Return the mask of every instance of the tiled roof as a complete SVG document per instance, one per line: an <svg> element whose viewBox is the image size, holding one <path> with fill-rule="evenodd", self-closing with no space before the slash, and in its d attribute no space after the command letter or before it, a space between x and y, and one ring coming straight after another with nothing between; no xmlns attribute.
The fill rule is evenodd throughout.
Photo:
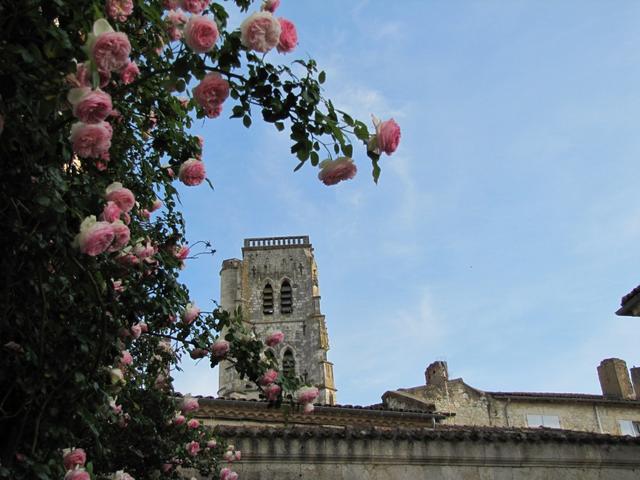
<svg viewBox="0 0 640 480"><path fill-rule="evenodd" d="M389 429L381 428L327 427L313 426L276 428L272 427L236 426L219 425L215 427L216 434L225 437L261 437L308 438L312 437L323 438L376 439L404 439L417 441L426 440L467 441L488 441L537 442L541 441L598 444L635 444L640 445L640 437L620 436L596 433L542 428L533 429L521 428L480 427L439 425L434 428L397 428Z"/></svg>
<svg viewBox="0 0 640 480"><path fill-rule="evenodd" d="M485 393L494 397L500 397L521 398L529 400L548 400L589 402L620 403L640 405L640 400L630 399L611 398L595 394L567 393L543 392L485 392Z"/></svg>

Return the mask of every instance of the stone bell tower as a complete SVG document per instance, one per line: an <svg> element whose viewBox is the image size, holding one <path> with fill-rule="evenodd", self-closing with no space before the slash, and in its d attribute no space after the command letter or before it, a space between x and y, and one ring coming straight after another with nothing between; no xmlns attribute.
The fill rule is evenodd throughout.
<svg viewBox="0 0 640 480"><path fill-rule="evenodd" d="M307 236L282 237L244 239L243 260L234 259L224 260L221 272L221 307L229 311L241 306L246 326L260 338L265 338L269 331L280 330L285 334L284 341L272 349L279 363L280 371L305 378L307 383L315 385L321 392L316 403L333 405L337 401L333 375L333 364L326 359L329 346L325 317L321 314L317 270L312 247ZM221 362L219 369L219 385L218 396L226 398L258 399L258 393L250 383L240 379L235 370L228 362Z"/></svg>

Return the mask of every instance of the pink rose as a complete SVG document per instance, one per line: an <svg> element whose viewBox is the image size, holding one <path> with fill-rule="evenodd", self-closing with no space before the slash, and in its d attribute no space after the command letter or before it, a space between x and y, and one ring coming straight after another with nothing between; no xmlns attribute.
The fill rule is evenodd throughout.
<svg viewBox="0 0 640 480"><path fill-rule="evenodd" d="M147 323L143 322L139 322L139 324L143 333L147 333L149 329Z"/></svg>
<svg viewBox="0 0 640 480"><path fill-rule="evenodd" d="M108 123L103 121L95 124L88 124L81 122L76 122L71 129L70 141L72 142L74 152L81 158L99 158L105 160L109 160L109 149L111 145L112 131L112 126Z"/></svg>
<svg viewBox="0 0 640 480"><path fill-rule="evenodd" d="M77 466L84 467L86 460L86 452L81 448L76 448L74 449L66 450L63 453L63 463L66 470L72 470Z"/></svg>
<svg viewBox="0 0 640 480"><path fill-rule="evenodd" d="M173 420L173 424L179 426L185 423L186 419L183 415L178 414L178 415L175 416Z"/></svg>
<svg viewBox="0 0 640 480"><path fill-rule="evenodd" d="M182 30L183 26L187 23L188 19L185 13L179 10L172 10L167 14L166 21L166 30L170 40L175 41L179 40L182 36Z"/></svg>
<svg viewBox="0 0 640 480"><path fill-rule="evenodd" d="M114 182L108 186L105 191L107 201L112 201L124 212L129 212L135 204L135 197L131 190L124 188L120 182Z"/></svg>
<svg viewBox="0 0 640 480"><path fill-rule="evenodd" d="M212 344L211 349L214 358L221 359L225 358L230 349L230 345L228 341L224 340L217 340Z"/></svg>
<svg viewBox="0 0 640 480"><path fill-rule="evenodd" d="M268 401L276 401L281 392L281 388L279 385L275 384L271 384L264 388L264 393Z"/></svg>
<svg viewBox="0 0 640 480"><path fill-rule="evenodd" d="M303 408L303 411L306 415L307 414L311 413L314 409L314 407L313 403L306 403Z"/></svg>
<svg viewBox="0 0 640 480"><path fill-rule="evenodd" d="M217 441L214 439L210 439L212 440L207 441L206 446L208 448L215 448L217 445Z"/></svg>
<svg viewBox="0 0 640 480"><path fill-rule="evenodd" d="M119 471L118 471L113 475L112 480L135 480L132 476L122 470L121 470Z"/></svg>
<svg viewBox="0 0 640 480"><path fill-rule="evenodd" d="M278 372L276 370L270 369L269 369L259 378L258 383L263 386L266 386L271 384L274 383L278 376Z"/></svg>
<svg viewBox="0 0 640 480"><path fill-rule="evenodd" d="M135 62L130 62L121 70L120 75L122 83L126 85L131 84L137 77L140 73L139 68Z"/></svg>
<svg viewBox="0 0 640 480"><path fill-rule="evenodd" d="M275 331L271 333L270 333L265 341L265 344L270 347L274 347L275 346L282 342L284 338L284 333L280 331Z"/></svg>
<svg viewBox="0 0 640 480"><path fill-rule="evenodd" d="M201 14L209 4L209 0L182 0L182 8L191 13L197 15Z"/></svg>
<svg viewBox="0 0 640 480"><path fill-rule="evenodd" d="M150 218L151 214L150 210L144 209L140 212L141 217L148 220Z"/></svg>
<svg viewBox="0 0 640 480"><path fill-rule="evenodd" d="M240 461L242 456L241 452L242 451L239 450L235 451L235 459L236 461Z"/></svg>
<svg viewBox="0 0 640 480"><path fill-rule="evenodd" d="M225 468L221 470L220 479L221 480L237 480L238 478L238 474L230 469L229 468Z"/></svg>
<svg viewBox="0 0 640 480"><path fill-rule="evenodd" d="M112 287L114 291L114 292L119 293L123 292L125 289L122 280L112 280Z"/></svg>
<svg viewBox="0 0 640 480"><path fill-rule="evenodd" d="M183 245L179 247L176 247L174 254L175 258L179 260L184 260L189 256L190 250L188 246L184 245Z"/></svg>
<svg viewBox="0 0 640 480"><path fill-rule="evenodd" d="M205 349L200 348L196 348L189 353L191 358L195 360L196 359L204 358L209 352Z"/></svg>
<svg viewBox="0 0 640 480"><path fill-rule="evenodd" d="M319 164L321 169L317 177L326 185L335 185L341 181L354 178L357 172L357 167L349 157L340 157L335 160L325 160Z"/></svg>
<svg viewBox="0 0 640 480"><path fill-rule="evenodd" d="M217 73L210 73L194 88L193 93L196 102L205 110L205 114L212 119L220 115L222 103L226 100L229 95L229 83L225 80Z"/></svg>
<svg viewBox="0 0 640 480"><path fill-rule="evenodd" d="M150 258L158 252L155 246L154 247L148 239L146 243L140 243L142 242L136 244L133 249L133 253L140 259L149 262Z"/></svg>
<svg viewBox="0 0 640 480"><path fill-rule="evenodd" d="M186 325L190 325L200 314L201 310L196 306L189 303L186 307L184 313L183 311L182 320Z"/></svg>
<svg viewBox="0 0 640 480"><path fill-rule="evenodd" d="M298 41L297 31L295 26L292 22L288 20L283 18L279 18L278 20L280 24L281 30L277 47L278 52L283 53L288 53L293 51L297 45Z"/></svg>
<svg viewBox="0 0 640 480"><path fill-rule="evenodd" d="M114 235L114 239L112 244L109 249L110 252L114 252L119 250L126 246L130 239L130 230L121 220L117 220L111 224Z"/></svg>
<svg viewBox="0 0 640 480"><path fill-rule="evenodd" d="M91 48L91 56L98 69L105 72L118 71L124 68L129 62L129 56L131 51L131 47L126 33L111 31L107 31L97 36Z"/></svg>
<svg viewBox="0 0 640 480"><path fill-rule="evenodd" d="M398 147L401 135L400 128L393 118L376 125L376 130L377 146L381 152L383 152L390 156Z"/></svg>
<svg viewBox="0 0 640 480"><path fill-rule="evenodd" d="M134 266L139 264L140 260L134 255L130 253L126 254L122 253L116 259L121 265L126 266Z"/></svg>
<svg viewBox="0 0 640 480"><path fill-rule="evenodd" d="M184 413L188 413L199 409L199 405L198 401L199 400L192 397L185 397L183 400L181 407L181 411Z"/></svg>
<svg viewBox="0 0 640 480"><path fill-rule="evenodd" d="M199 442L195 441L191 441L193 442L187 443L185 447L189 455L194 456L196 456L200 450L200 446Z"/></svg>
<svg viewBox="0 0 640 480"><path fill-rule="evenodd" d="M133 362L133 358L129 351L125 350L123 350L121 354L120 363L121 365L126 366L131 365Z"/></svg>
<svg viewBox="0 0 640 480"><path fill-rule="evenodd" d="M217 40L219 35L216 23L211 18L199 15L193 15L188 21L184 29L184 41L190 49L197 53L205 53L211 50Z"/></svg>
<svg viewBox="0 0 640 480"><path fill-rule="evenodd" d="M163 7L167 10L174 10L180 7L181 1L182 0L164 0L163 3Z"/></svg>
<svg viewBox="0 0 640 480"><path fill-rule="evenodd" d="M97 222L94 216L89 216L83 221L80 227L80 232L77 237L77 242L81 252L91 256L95 256L106 251L110 246L114 239L114 233L112 224L105 222Z"/></svg>
<svg viewBox="0 0 640 480"><path fill-rule="evenodd" d="M90 480L90 476L88 472L83 469L76 469L74 470L69 470L66 474L64 478L64 480Z"/></svg>
<svg viewBox="0 0 640 480"><path fill-rule="evenodd" d="M113 222L119 219L122 212L120 208L116 203L112 201L108 201L104 208L102 213L100 216L100 220L108 222Z"/></svg>
<svg viewBox="0 0 640 480"><path fill-rule="evenodd" d="M241 43L248 49L263 53L267 52L276 46L279 42L281 30L280 23L271 13L264 11L254 13L245 19L240 26L241 32Z"/></svg>
<svg viewBox="0 0 640 480"><path fill-rule="evenodd" d="M200 423L197 419L190 419L187 423L187 427L191 429L195 429L199 427Z"/></svg>
<svg viewBox="0 0 640 480"><path fill-rule="evenodd" d="M311 403L318 397L319 393L318 389L315 387L302 387L296 391L295 396L298 403L303 404L307 403Z"/></svg>
<svg viewBox="0 0 640 480"><path fill-rule="evenodd" d="M127 17L133 12L133 0L106 0L106 9L108 16L117 21L122 22L126 21Z"/></svg>
<svg viewBox="0 0 640 480"><path fill-rule="evenodd" d="M153 212L161 208L163 204L161 203L163 202L158 199L156 199L152 204L150 211Z"/></svg>
<svg viewBox="0 0 640 480"><path fill-rule="evenodd" d="M66 78L67 82L74 87L78 88L81 87L91 87L92 85L91 70L88 62L77 65L75 74L69 74ZM110 72L99 71L99 87L105 87L109 83L110 77Z"/></svg>
<svg viewBox="0 0 640 480"><path fill-rule="evenodd" d="M204 163L195 159L189 159L180 166L178 177L186 186L196 186L202 183L206 176L206 173Z"/></svg>
<svg viewBox="0 0 640 480"><path fill-rule="evenodd" d="M138 324L134 324L130 329L131 335L132 335L134 339L138 339L141 335L142 333L142 329L140 325Z"/></svg>
<svg viewBox="0 0 640 480"><path fill-rule="evenodd" d="M273 13L274 13L277 8L278 8L280 4L280 0L264 0L262 5L261 8L262 11L267 11Z"/></svg>
<svg viewBox="0 0 640 480"><path fill-rule="evenodd" d="M112 102L110 95L100 90L92 90L86 86L82 88L74 89L70 90L68 97L73 106L73 114L81 121L88 124L93 124L102 122L110 115L113 109Z"/></svg>

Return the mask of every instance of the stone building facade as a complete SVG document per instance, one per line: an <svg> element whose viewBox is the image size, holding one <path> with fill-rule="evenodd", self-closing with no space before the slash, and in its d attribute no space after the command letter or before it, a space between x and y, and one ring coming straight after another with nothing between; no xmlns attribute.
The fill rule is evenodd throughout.
<svg viewBox="0 0 640 480"><path fill-rule="evenodd" d="M640 436L640 401L633 390L640 392L640 368L630 369L636 385L631 382L625 361L618 359L606 359L597 367L603 395L564 393L504 392L490 392L479 390L465 383L462 378L449 380L446 362L435 362L428 366L425 372L425 385L386 392L383 396L383 404L389 409L427 409L450 413L442 423L456 425L515 428L536 428L543 427L567 430L621 435Z"/></svg>
<svg viewBox="0 0 640 480"><path fill-rule="evenodd" d="M309 383L318 387L320 394L317 403L331 405L336 403L336 391L333 374L333 365L328 359L329 342L325 318L320 309L320 295L317 266L313 254L313 249L308 236L245 239L241 259L230 259L223 262L221 273L221 306L230 312L241 306L245 325L260 338L266 337L270 331L279 330L285 334L284 342L272 349L283 373L302 377ZM258 393L253 386L239 378L234 368L227 362L222 362L219 369L219 397L238 399L258 399Z"/></svg>

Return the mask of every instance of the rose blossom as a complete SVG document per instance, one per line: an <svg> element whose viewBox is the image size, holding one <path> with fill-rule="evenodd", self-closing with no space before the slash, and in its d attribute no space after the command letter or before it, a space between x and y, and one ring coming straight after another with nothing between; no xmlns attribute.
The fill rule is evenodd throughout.
<svg viewBox="0 0 640 480"><path fill-rule="evenodd" d="M79 468L74 470L69 470L66 474L64 478L64 480L90 480L90 476L88 472L83 469Z"/></svg>
<svg viewBox="0 0 640 480"><path fill-rule="evenodd" d="M111 224L114 235L114 239L112 244L109 249L110 252L118 251L119 250L126 246L130 239L130 230L121 220L117 220Z"/></svg>
<svg viewBox="0 0 640 480"><path fill-rule="evenodd" d="M115 202L122 211L129 212L135 204L135 197L131 190L123 187L122 183L118 182L113 182L105 189L106 200Z"/></svg>
<svg viewBox="0 0 640 480"><path fill-rule="evenodd" d="M111 382L112 385L121 384L125 384L124 375L121 369L117 368L113 368L109 370Z"/></svg>
<svg viewBox="0 0 640 480"><path fill-rule="evenodd" d="M182 316L182 320L186 325L190 325L199 315L201 311L195 304L188 303Z"/></svg>
<svg viewBox="0 0 640 480"><path fill-rule="evenodd" d="M248 49L263 53L267 52L276 46L279 42L281 30L280 23L271 13L264 11L254 13L245 19L240 26L241 32L241 43Z"/></svg>
<svg viewBox="0 0 640 480"><path fill-rule="evenodd" d="M76 238L80 251L86 255L95 256L107 250L114 240L114 231L111 223L105 222L97 222L95 216L90 216L85 218L80 226L80 232Z"/></svg>
<svg viewBox="0 0 640 480"><path fill-rule="evenodd" d="M186 444L185 447L190 456L196 456L200 450L200 446L199 442L195 441Z"/></svg>
<svg viewBox="0 0 640 480"><path fill-rule="evenodd" d="M383 152L390 156L397 148L400 140L401 134L399 125L395 122L394 118L383 122L379 122L376 126L376 132L377 146L381 152Z"/></svg>
<svg viewBox="0 0 640 480"><path fill-rule="evenodd" d="M197 53L205 53L211 50L218 38L219 34L216 23L211 18L199 15L193 15L188 21L184 29L184 41L190 49Z"/></svg>
<svg viewBox="0 0 640 480"><path fill-rule="evenodd" d="M188 186L196 186L202 183L206 176L206 170L203 162L192 158L186 161L181 165L178 173L178 177L182 183Z"/></svg>
<svg viewBox="0 0 640 480"><path fill-rule="evenodd" d="M106 0L106 9L108 16L117 21L122 22L126 21L127 17L133 12L133 0Z"/></svg>
<svg viewBox="0 0 640 480"><path fill-rule="evenodd" d="M280 4L280 0L264 0L262 6L261 5L261 10L266 11L273 13L274 13L277 8L278 8Z"/></svg>
<svg viewBox="0 0 640 480"><path fill-rule="evenodd" d="M109 222L113 222L119 219L122 212L120 208L116 203L112 201L108 201L104 208L102 213L100 216L100 220Z"/></svg>
<svg viewBox="0 0 640 480"><path fill-rule="evenodd" d="M161 208L163 204L161 203L163 202L158 199L155 199L152 204L149 210L152 212L153 212Z"/></svg>
<svg viewBox="0 0 640 480"><path fill-rule="evenodd" d="M209 4L209 0L182 0L181 3L182 8L193 14L197 15L201 13L205 10Z"/></svg>
<svg viewBox="0 0 640 480"><path fill-rule="evenodd" d="M77 448L73 449L65 449L63 452L63 462L65 469L70 470L74 469L77 466L84 467L86 460L86 452L81 448Z"/></svg>
<svg viewBox="0 0 640 480"><path fill-rule="evenodd" d="M188 413L196 410L199 409L199 405L198 401L199 400L192 397L185 397L183 400L181 407L181 411L184 413Z"/></svg>
<svg viewBox="0 0 640 480"><path fill-rule="evenodd" d="M195 429L199 427L200 423L197 419L190 419L187 423L187 427L191 429Z"/></svg>
<svg viewBox="0 0 640 480"><path fill-rule="evenodd" d="M221 470L220 479L221 480L237 480L238 478L238 474L230 469L229 468L225 468Z"/></svg>
<svg viewBox="0 0 640 480"><path fill-rule="evenodd" d="M278 42L277 47L278 52L283 53L288 53L293 51L297 45L298 39L296 28L294 24L290 21L284 18L280 18L278 19L281 29L281 31Z"/></svg>
<svg viewBox="0 0 640 480"><path fill-rule="evenodd" d="M131 46L127 36L125 33L113 31L112 27L103 19L99 19L94 24L93 37L90 41L90 51L91 57L99 70L105 72L118 71L125 67L129 61L129 55L131 51Z"/></svg>
<svg viewBox="0 0 640 480"><path fill-rule="evenodd" d="M112 477L112 480L135 480L132 476L122 470L119 470L121 471L117 471Z"/></svg>
<svg viewBox="0 0 640 480"><path fill-rule="evenodd" d="M217 441L214 439L210 439L212 440L207 441L206 446L208 448L215 448L217 445Z"/></svg>
<svg viewBox="0 0 640 480"><path fill-rule="evenodd" d="M319 393L317 387L302 387L295 392L295 396L298 403L302 404L307 403L311 403L318 397Z"/></svg>
<svg viewBox="0 0 640 480"><path fill-rule="evenodd" d="M174 10L180 7L181 1L182 0L164 0L163 3L163 7L168 10Z"/></svg>
<svg viewBox="0 0 640 480"><path fill-rule="evenodd" d="M130 61L121 71L120 74L121 80L123 84L127 85L133 82L137 77L140 73L139 68L135 62Z"/></svg>
<svg viewBox="0 0 640 480"><path fill-rule="evenodd" d="M276 370L270 369L269 369L262 375L258 381L259 385L266 386L271 384L274 383L278 376L278 372Z"/></svg>
<svg viewBox="0 0 640 480"><path fill-rule="evenodd" d="M176 247L174 254L175 258L179 260L185 260L188 256L190 252L190 248L185 245L181 245L183 246Z"/></svg>
<svg viewBox="0 0 640 480"><path fill-rule="evenodd" d="M173 422L173 424L178 426L184 424L186 420L186 418L182 415L178 414L174 417Z"/></svg>
<svg viewBox="0 0 640 480"><path fill-rule="evenodd" d="M312 412L313 411L315 407L314 407L313 403L307 403L304 405L303 412L307 414Z"/></svg>
<svg viewBox="0 0 640 480"><path fill-rule="evenodd" d="M138 339L141 335L142 333L142 329L140 325L141 324L134 324L130 329L131 335L132 335L134 339Z"/></svg>
<svg viewBox="0 0 640 480"><path fill-rule="evenodd" d="M211 350L214 358L221 359L226 356L230 349L230 345L228 341L224 340L217 340L211 345Z"/></svg>
<svg viewBox="0 0 640 480"><path fill-rule="evenodd" d="M281 391L281 387L279 385L275 384L271 384L264 388L264 393L268 401L276 401Z"/></svg>
<svg viewBox="0 0 640 480"><path fill-rule="evenodd" d="M284 333L280 331L274 331L270 333L265 341L265 344L270 347L273 347L277 345L283 341L284 337Z"/></svg>
<svg viewBox="0 0 640 480"><path fill-rule="evenodd" d="M81 158L99 158L105 160L109 160L109 151L113 131L109 123L103 121L95 124L89 124L81 122L77 122L72 125L70 137L73 147L74 152Z"/></svg>
<svg viewBox="0 0 640 480"><path fill-rule="evenodd" d="M98 89L93 91L88 87L82 87L69 90L68 99L73 107L73 115L83 122L89 124L99 123L105 120L111 113L113 109L112 101L110 95Z"/></svg>
<svg viewBox="0 0 640 480"><path fill-rule="evenodd" d="M196 359L204 358L209 353L206 349L198 348L193 349L189 354L191 358L195 360Z"/></svg>
<svg viewBox="0 0 640 480"><path fill-rule="evenodd" d="M127 366L132 364L133 362L133 358L129 351L125 350L124 349L121 353L120 364L124 366Z"/></svg>
<svg viewBox="0 0 640 480"><path fill-rule="evenodd" d="M188 19L185 13L179 10L171 10L167 15L166 20L166 30L170 40L175 41L179 40L182 36L182 30L183 26L187 23Z"/></svg>
<svg viewBox="0 0 640 480"><path fill-rule="evenodd" d="M229 83L225 80L217 73L210 73L204 77L202 81L193 89L193 94L196 101L205 111L206 115L211 118L217 117L220 113L222 103L226 100L229 95Z"/></svg>
<svg viewBox="0 0 640 480"><path fill-rule="evenodd" d="M67 75L66 80L70 85L77 88L84 87L91 87L92 85L90 62L86 62L76 65L76 73ZM99 86L104 87L110 82L110 72L99 71Z"/></svg>
<svg viewBox="0 0 640 480"><path fill-rule="evenodd" d="M321 169L317 177L327 186L336 184L343 180L353 179L357 172L357 167L350 157L340 157L335 160L325 160L319 164Z"/></svg>

